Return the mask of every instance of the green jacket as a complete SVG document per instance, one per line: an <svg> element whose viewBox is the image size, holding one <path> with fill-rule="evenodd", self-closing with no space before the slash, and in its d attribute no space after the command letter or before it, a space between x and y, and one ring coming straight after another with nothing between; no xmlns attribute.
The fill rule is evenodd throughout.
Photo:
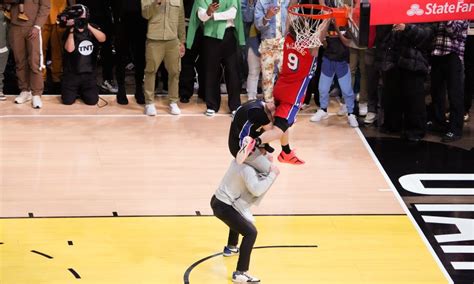
<svg viewBox="0 0 474 284"><path fill-rule="evenodd" d="M212 2L212 0L196 0L193 7L188 28L187 46L190 50L193 44L196 31L199 26L203 26L204 34L205 36L214 38L222 40L224 36L227 22L225 21L216 21L212 18L203 24L198 17L197 13L199 8L207 9L207 8ZM239 45L244 46L245 44L245 39L243 27L241 4L240 0L219 0L220 8L216 11L219 12L225 11L234 6L237 10L236 18L234 19L234 23L236 31L236 38Z"/></svg>
<svg viewBox="0 0 474 284"><path fill-rule="evenodd" d="M141 0L142 14L143 17L148 20L148 27L147 38L153 40L168 40L179 39L180 42L184 43L186 39L185 30L185 21L183 0L162 0L160 5L156 4L156 0Z"/></svg>

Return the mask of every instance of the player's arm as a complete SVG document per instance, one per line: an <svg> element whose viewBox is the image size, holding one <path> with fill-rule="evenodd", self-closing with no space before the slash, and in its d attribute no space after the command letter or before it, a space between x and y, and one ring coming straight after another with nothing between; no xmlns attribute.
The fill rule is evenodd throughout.
<svg viewBox="0 0 474 284"><path fill-rule="evenodd" d="M344 45L348 47L351 47L352 45L352 40L346 37L345 36L340 30L338 26L336 25L335 24L335 28L339 36L339 38Z"/></svg>
<svg viewBox="0 0 474 284"><path fill-rule="evenodd" d="M256 197L258 197L262 195L269 190L271 186L280 172L276 166L272 165L268 174L259 174L255 169L248 165L243 164L240 173L244 181L249 192Z"/></svg>

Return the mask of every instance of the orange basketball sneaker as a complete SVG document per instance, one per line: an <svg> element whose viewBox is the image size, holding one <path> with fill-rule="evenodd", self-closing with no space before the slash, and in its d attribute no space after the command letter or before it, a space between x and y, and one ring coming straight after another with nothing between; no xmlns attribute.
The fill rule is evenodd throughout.
<svg viewBox="0 0 474 284"><path fill-rule="evenodd" d="M293 150L288 154L286 154L283 150L278 157L278 160L282 163L286 163L296 165L300 165L305 164L305 162L297 157L294 150Z"/></svg>

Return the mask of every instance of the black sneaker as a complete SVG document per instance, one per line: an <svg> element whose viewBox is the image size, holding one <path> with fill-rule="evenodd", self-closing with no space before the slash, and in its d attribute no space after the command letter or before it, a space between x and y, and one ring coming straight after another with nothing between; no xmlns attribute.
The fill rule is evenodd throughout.
<svg viewBox="0 0 474 284"><path fill-rule="evenodd" d="M453 142L461 139L463 137L460 135L455 135L454 133L450 132L449 132L445 134L441 140L441 142L446 143Z"/></svg>

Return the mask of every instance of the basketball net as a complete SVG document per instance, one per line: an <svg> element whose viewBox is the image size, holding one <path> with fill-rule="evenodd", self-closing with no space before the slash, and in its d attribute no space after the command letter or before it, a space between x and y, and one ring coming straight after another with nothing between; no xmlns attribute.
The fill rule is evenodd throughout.
<svg viewBox="0 0 474 284"><path fill-rule="evenodd" d="M295 43L290 47L300 51L311 48L318 48L322 45L321 38L321 33L323 29L322 21L331 17L332 13L330 9L324 6L316 5L295 5L288 8L289 13L288 14L290 24L296 36Z"/></svg>

